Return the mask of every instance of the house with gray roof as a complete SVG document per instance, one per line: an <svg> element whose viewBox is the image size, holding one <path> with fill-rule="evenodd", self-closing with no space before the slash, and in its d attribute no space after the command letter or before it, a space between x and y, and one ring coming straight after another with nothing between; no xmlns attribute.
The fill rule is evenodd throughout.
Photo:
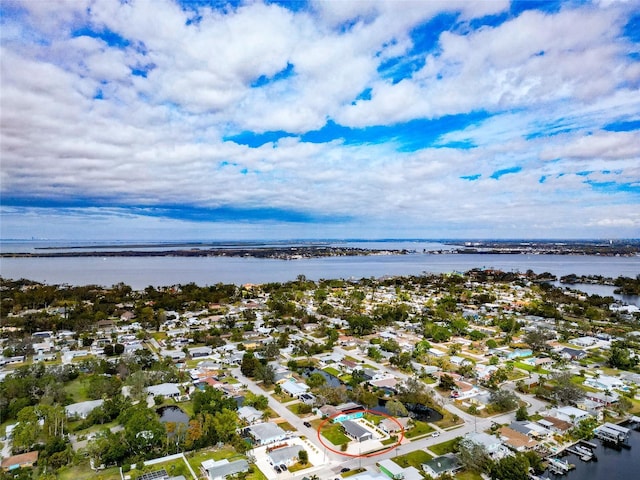
<svg viewBox="0 0 640 480"><path fill-rule="evenodd" d="M449 474L453 474L462 469L462 465L456 455L452 453L450 453L436 457L423 464L422 467L426 474L433 478L437 478L447 473Z"/></svg>
<svg viewBox="0 0 640 480"><path fill-rule="evenodd" d="M246 428L245 430L254 440L257 445L264 445L284 440L287 436L287 433L276 424L269 422L256 424Z"/></svg>
<svg viewBox="0 0 640 480"><path fill-rule="evenodd" d="M242 459L231 462L228 459L218 460L219 461L207 460L201 463L201 470L208 480L224 480L229 476L248 471L249 465L246 460Z"/></svg>
<svg viewBox="0 0 640 480"><path fill-rule="evenodd" d="M178 383L165 383L161 384L147 387L146 390L149 395L157 396L161 396L171 398L176 398L180 397L181 393L178 387Z"/></svg>
<svg viewBox="0 0 640 480"><path fill-rule="evenodd" d="M294 445L275 449L268 453L268 456L273 466L274 465L279 465L283 464L287 466L293 465L298 460L299 452L305 449L299 445Z"/></svg>
<svg viewBox="0 0 640 480"><path fill-rule="evenodd" d="M100 406L104 403L105 400L99 399L97 400L87 401L71 404L66 406L65 410L67 417L73 418L86 419L89 414L96 408Z"/></svg>
<svg viewBox="0 0 640 480"><path fill-rule="evenodd" d="M344 420L342 424L345 434L359 442L372 439L373 437L373 433L358 423L352 420Z"/></svg>

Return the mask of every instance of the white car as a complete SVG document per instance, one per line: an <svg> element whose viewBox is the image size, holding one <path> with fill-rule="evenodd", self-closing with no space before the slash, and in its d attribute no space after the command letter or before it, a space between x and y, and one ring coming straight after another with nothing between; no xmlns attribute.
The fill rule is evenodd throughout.
<svg viewBox="0 0 640 480"><path fill-rule="evenodd" d="M432 433L431 436L431 437L436 438L434 437L438 437L440 436L440 432L438 431L436 431Z"/></svg>

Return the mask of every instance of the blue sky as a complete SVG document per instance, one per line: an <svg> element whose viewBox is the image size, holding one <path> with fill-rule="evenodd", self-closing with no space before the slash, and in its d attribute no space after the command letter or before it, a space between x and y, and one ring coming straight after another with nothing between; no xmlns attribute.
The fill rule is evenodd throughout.
<svg viewBox="0 0 640 480"><path fill-rule="evenodd" d="M633 1L556 2L548 1L285 1L249 2L150 0L73 0L57 2L7 1L0 5L1 74L0 79L0 238L168 240L172 239L401 238L618 238L640 236L640 5Z"/></svg>

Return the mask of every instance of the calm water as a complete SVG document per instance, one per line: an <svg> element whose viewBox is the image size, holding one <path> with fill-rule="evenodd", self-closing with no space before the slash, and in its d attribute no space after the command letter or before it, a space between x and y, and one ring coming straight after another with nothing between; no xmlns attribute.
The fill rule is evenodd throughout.
<svg viewBox="0 0 640 480"><path fill-rule="evenodd" d="M600 446L595 450L598 460L597 462L582 462L577 456L570 454L563 459L576 466L575 470L564 476L557 476L549 474L550 478L555 479L578 480L631 480L640 478L640 432L632 430L629 442L632 448L628 450L624 449L618 450L602 446L601 442L596 439L590 441Z"/></svg>
<svg viewBox="0 0 640 480"><path fill-rule="evenodd" d="M418 275L425 273L463 272L475 268L493 268L505 271L525 271L530 269L538 273L550 272L558 276L570 274L584 275L595 274L612 277L635 276L640 273L640 257L565 256L561 255L481 255L431 254L416 253L407 255L387 255L280 260L232 257L120 257L46 258L0 258L0 275L6 278L23 278L53 284L85 285L92 284L107 286L122 282L140 290L150 285L163 286L194 282L201 285L209 285L221 282L234 284L294 281L300 273L312 280L337 278L354 279L395 275ZM344 244L349 246L385 249L403 248L418 251L449 248L443 245L431 242L356 242ZM1 246L4 252L34 251L34 247L53 246L49 243L41 242L16 243L6 242Z"/></svg>

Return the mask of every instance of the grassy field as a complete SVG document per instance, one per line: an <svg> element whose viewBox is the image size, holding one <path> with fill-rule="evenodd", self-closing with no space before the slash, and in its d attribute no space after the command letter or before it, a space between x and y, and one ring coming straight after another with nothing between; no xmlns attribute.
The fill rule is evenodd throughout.
<svg viewBox="0 0 640 480"><path fill-rule="evenodd" d="M323 369L323 371L329 374L334 376L339 377L341 373L340 371L332 367L327 367Z"/></svg>
<svg viewBox="0 0 640 480"><path fill-rule="evenodd" d="M194 471L198 472L203 461L211 459L215 460L230 459L235 456L239 458L245 458L242 456L238 455L234 448L230 446L226 446L220 449L216 448L212 448L186 454L187 459Z"/></svg>
<svg viewBox="0 0 640 480"><path fill-rule="evenodd" d="M340 445L348 443L351 440L343 433L339 424L331 424L329 423L324 426L322 431L322 435L334 445Z"/></svg>
<svg viewBox="0 0 640 480"><path fill-rule="evenodd" d="M515 361L514 363L513 361L514 367L524 370L528 372L534 372L542 374L546 374L545 375L550 373L549 371L543 368L530 365L523 362Z"/></svg>
<svg viewBox="0 0 640 480"><path fill-rule="evenodd" d="M426 462L434 458L429 454L422 450L417 450L412 452L393 458L393 461L402 467L405 468L412 466L421 471L421 465Z"/></svg>
<svg viewBox="0 0 640 480"><path fill-rule="evenodd" d="M66 384L64 387L65 392L72 398L74 403L85 401L91 399L87 396L84 382L84 378L86 378L82 375L74 380Z"/></svg>
<svg viewBox="0 0 640 480"><path fill-rule="evenodd" d="M425 435L431 433L436 430L427 423L420 421L414 421L414 425L412 428L405 432L405 437L411 439L416 439Z"/></svg>
<svg viewBox="0 0 640 480"><path fill-rule="evenodd" d="M482 476L479 473L467 470L465 470L460 472L455 475L455 478L461 480L482 480Z"/></svg>
<svg viewBox="0 0 640 480"><path fill-rule="evenodd" d="M438 455L443 455L454 451L454 447L460 439L462 437L457 437L455 438L429 447L429 451L430 450Z"/></svg>
<svg viewBox="0 0 640 480"><path fill-rule="evenodd" d="M99 472L95 472L91 470L88 463L85 464L61 469L57 472L58 479L63 480L120 480L121 478L119 468L115 467Z"/></svg>
<svg viewBox="0 0 640 480"><path fill-rule="evenodd" d="M438 411L443 415L443 419L434 423L442 429L446 429L450 427L458 425L462 425L465 421L460 418L455 416L448 411L444 409Z"/></svg>
<svg viewBox="0 0 640 480"><path fill-rule="evenodd" d="M279 427L286 431L296 431L295 427L294 427L289 423L285 421L277 424Z"/></svg>
<svg viewBox="0 0 640 480"><path fill-rule="evenodd" d="M313 413L300 413L300 407L303 406L307 406L303 403L299 402L299 403L292 404L287 406L286 408L291 411L295 414L300 417L306 417L312 414Z"/></svg>

